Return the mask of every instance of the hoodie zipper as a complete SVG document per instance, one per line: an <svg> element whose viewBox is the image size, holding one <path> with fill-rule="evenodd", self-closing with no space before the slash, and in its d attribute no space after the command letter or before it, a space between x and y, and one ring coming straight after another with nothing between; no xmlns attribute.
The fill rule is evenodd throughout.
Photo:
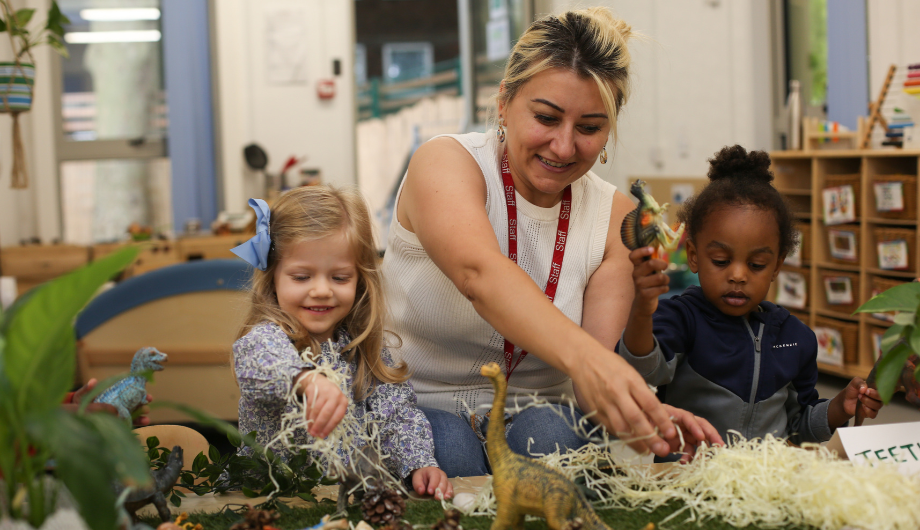
<svg viewBox="0 0 920 530"><path fill-rule="evenodd" d="M751 425L750 424L753 418L754 406L759 383L759 378L761 366L761 342L765 324L761 321L759 330L756 337L747 318L742 317L745 325L754 343L755 351L754 370L748 410L743 422L743 434L746 438L750 438Z"/></svg>

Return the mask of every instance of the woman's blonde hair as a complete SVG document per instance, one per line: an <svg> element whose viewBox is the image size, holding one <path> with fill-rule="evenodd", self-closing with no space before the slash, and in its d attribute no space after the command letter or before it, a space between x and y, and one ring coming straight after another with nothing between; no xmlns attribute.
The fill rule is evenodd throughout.
<svg viewBox="0 0 920 530"><path fill-rule="evenodd" d="M246 334L254 326L267 320L281 326L299 351L311 346L313 352L320 352L320 345L298 320L282 310L275 292L275 273L280 260L291 247L301 242L315 240L343 231L356 259L358 278L354 305L342 323L353 340L345 347L357 364L354 378L354 400L359 401L369 393L375 382L398 383L407 380L407 370L404 362L392 368L382 361L381 352L388 332L384 330L386 315L381 274L379 268L380 261L375 244L367 206L359 191L349 188L338 189L325 186L298 187L282 195L271 208L270 231L272 244L265 272L254 268L251 283L251 307L238 338Z"/></svg>
<svg viewBox="0 0 920 530"><path fill-rule="evenodd" d="M619 111L627 100L629 92L629 68L631 60L627 42L634 35L630 26L622 20L615 18L607 8L593 7L544 17L534 22L516 43L512 50L504 71L503 86L497 97L498 102L506 106L526 83L536 75L546 70L558 68L569 70L582 77L593 79L597 83L611 126L611 136L616 140L616 123Z"/></svg>

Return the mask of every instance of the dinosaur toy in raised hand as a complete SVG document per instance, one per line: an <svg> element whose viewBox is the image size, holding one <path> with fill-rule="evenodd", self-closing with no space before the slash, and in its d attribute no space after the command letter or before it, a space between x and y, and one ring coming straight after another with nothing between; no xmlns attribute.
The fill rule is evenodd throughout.
<svg viewBox="0 0 920 530"><path fill-rule="evenodd" d="M131 366L131 374L106 390L94 399L95 402L112 404L117 410L120 417L130 421L132 412L139 406L147 404L146 379L140 374L148 370L157 371L163 370L162 363L167 362L167 355L152 347L146 347L137 351L133 358Z"/></svg>
<svg viewBox="0 0 920 530"><path fill-rule="evenodd" d="M481 374L491 380L495 391L490 418L498 420L489 421L486 447L493 473L493 490L497 504L497 514L490 530L503 530L507 529L522 530L525 515L543 516L551 530L562 530L568 522L580 518L583 530L610 530L599 518L586 498L576 485L559 472L536 460L514 453L509 447L505 438L504 407L507 394L507 383L499 365L493 362L481 367Z"/></svg>
<svg viewBox="0 0 920 530"><path fill-rule="evenodd" d="M684 226L682 222L676 231L672 230L664 220L663 215L669 207L668 203L659 206L657 202L644 188L645 182L637 179L630 188L631 194L639 200L637 207L626 215L621 226L621 237L625 246L632 251L644 246L652 246L656 249L652 257L657 259L659 249L663 248L667 251L673 251L679 243L684 230Z"/></svg>

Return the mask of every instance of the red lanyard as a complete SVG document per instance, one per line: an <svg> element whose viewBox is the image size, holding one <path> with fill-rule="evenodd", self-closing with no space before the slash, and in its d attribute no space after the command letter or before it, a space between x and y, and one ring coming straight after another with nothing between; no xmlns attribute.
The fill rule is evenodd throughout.
<svg viewBox="0 0 920 530"><path fill-rule="evenodd" d="M563 261L571 212L571 185L564 188L557 229L557 234L550 271L545 290L546 297L552 302L555 296ZM517 242L518 228L515 197L515 188L508 164L507 152L502 157L501 170L504 187L508 221L508 246L509 258L517 264ZM510 378L511 374L529 352L522 350L516 362L512 366L514 347L513 343L504 339L504 354L506 366L506 381Z"/></svg>

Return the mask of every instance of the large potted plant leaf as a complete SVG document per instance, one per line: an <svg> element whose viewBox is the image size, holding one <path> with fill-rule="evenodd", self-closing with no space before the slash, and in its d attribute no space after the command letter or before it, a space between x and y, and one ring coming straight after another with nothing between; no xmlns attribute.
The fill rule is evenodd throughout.
<svg viewBox="0 0 920 530"><path fill-rule="evenodd" d="M877 295L859 307L856 312L880 313L895 312L894 322L883 335L881 342L882 355L873 369L876 387L884 404L889 403L901 379L905 364L912 355L920 354L920 282L910 282L896 286ZM920 380L920 365L913 373L914 380Z"/></svg>
<svg viewBox="0 0 920 530"><path fill-rule="evenodd" d="M0 503L9 513L0 515L25 520L34 527L39 528L49 515L57 485L63 484L76 502L82 518L94 530L116 528L116 496L112 485L117 482L144 486L150 482L149 468L129 425L114 415L67 413L59 406L73 383L76 363L73 324L75 316L101 286L134 260L137 250L129 248L85 266L35 289L0 316L0 468L5 498ZM45 474L52 463L50 479Z"/></svg>
<svg viewBox="0 0 920 530"><path fill-rule="evenodd" d="M19 114L31 110L34 90L35 64L32 49L38 46L47 44L64 57L69 56L63 39L64 26L70 22L53 0L44 24L39 26L33 23L35 9L14 9L11 0L0 0L0 31L8 34L13 56L13 60L0 62L0 112L10 113L13 121L13 159L11 173L11 188L26 188L28 184L28 176L19 122Z"/></svg>

